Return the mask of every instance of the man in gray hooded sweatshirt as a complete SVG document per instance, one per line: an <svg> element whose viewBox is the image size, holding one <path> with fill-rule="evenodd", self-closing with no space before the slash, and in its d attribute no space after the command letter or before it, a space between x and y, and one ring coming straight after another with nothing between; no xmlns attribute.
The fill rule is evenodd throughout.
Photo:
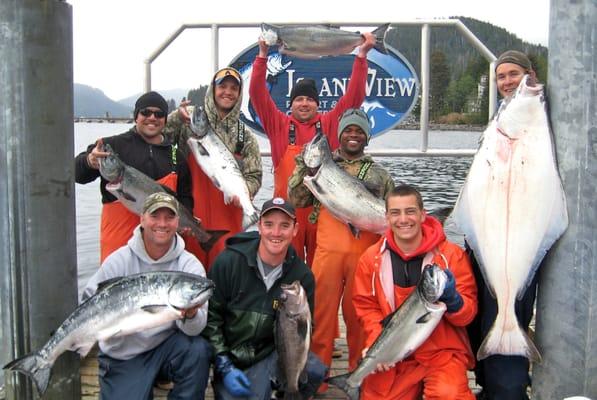
<svg viewBox="0 0 597 400"><path fill-rule="evenodd" d="M172 381L174 385L169 398L203 400L209 375L210 345L199 335L206 325L208 307L207 303L180 312L184 318L142 332L100 341L99 367L100 395L102 399L150 399L155 379ZM169 194L162 192L149 195L145 202L139 224L127 245L122 247L108 256L98 271L92 276L83 293L82 299L92 296L100 283L113 278L151 271L180 271L206 277L205 269L195 256L184 250L184 241L176 232L179 224L178 202Z"/></svg>

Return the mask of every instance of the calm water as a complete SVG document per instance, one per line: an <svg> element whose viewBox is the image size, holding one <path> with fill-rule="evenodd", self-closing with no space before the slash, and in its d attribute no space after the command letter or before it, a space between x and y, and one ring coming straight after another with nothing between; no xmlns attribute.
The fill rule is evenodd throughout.
<svg viewBox="0 0 597 400"><path fill-rule="evenodd" d="M422 192L426 208L431 210L441 207L453 206L460 190L472 161L471 157L454 157L422 158L400 157L396 158L380 157L375 160L380 162L390 173L396 182L402 182L416 185ZM101 206L99 180L85 185L76 184L77 242L78 280L81 289L99 265L99 225ZM98 138L118 134L128 130L131 124L75 123L75 150L77 155ZM430 132L429 148L440 149L477 149L480 132ZM418 131L393 131L371 141L368 149L408 149L420 147L420 136ZM273 190L273 183L271 158L263 157L263 184L255 199L255 205L259 208L266 199L271 197ZM446 230L451 239L461 243L461 239L449 223ZM262 150L269 150L269 142L261 137L257 137Z"/></svg>

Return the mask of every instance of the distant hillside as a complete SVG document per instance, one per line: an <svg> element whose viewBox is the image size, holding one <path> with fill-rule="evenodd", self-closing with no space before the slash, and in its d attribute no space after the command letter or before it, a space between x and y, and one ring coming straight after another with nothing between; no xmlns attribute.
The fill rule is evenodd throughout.
<svg viewBox="0 0 597 400"><path fill-rule="evenodd" d="M121 104L110 99L101 90L86 85L74 83L74 117L105 117L107 112L112 117L130 117L132 113L132 108Z"/></svg>
<svg viewBox="0 0 597 400"><path fill-rule="evenodd" d="M168 102L171 98L177 106L184 96L186 98L188 95L189 89L177 88L175 89L162 90L156 89ZM118 103L134 108L134 105L138 97L144 94L140 92L138 93L123 99L118 100Z"/></svg>
<svg viewBox="0 0 597 400"><path fill-rule="evenodd" d="M430 54L439 51L445 54L452 79L457 79L465 72L470 63L482 56L454 27L431 27ZM468 29L474 33L496 57L504 51L510 49L520 50L542 61L547 59L547 47L531 44L524 41L502 28L489 23L466 17L450 17L456 19L460 19ZM421 27L400 26L389 30L385 41L399 51L410 61L420 77L420 55ZM537 66L540 77L545 76L547 71L540 70L546 68L546 63Z"/></svg>

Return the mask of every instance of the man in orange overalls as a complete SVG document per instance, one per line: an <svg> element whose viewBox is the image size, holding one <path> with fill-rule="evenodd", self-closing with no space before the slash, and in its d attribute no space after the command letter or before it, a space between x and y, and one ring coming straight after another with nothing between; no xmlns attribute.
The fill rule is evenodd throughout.
<svg viewBox="0 0 597 400"><path fill-rule="evenodd" d="M424 265L435 263L445 270L449 278L440 300L446 304L447 311L430 337L408 357L395 365L378 364L377 371L366 378L361 388L361 399L413 400L421 398L422 393L426 400L474 400L475 398L468 385L467 370L474 366L474 361L465 327L474 317L477 311L477 289L470 262L466 254L459 246L447 241L440 222L425 212L421 195L413 186L399 185L386 197L386 215L390 228L378 242L367 249L360 259L355 272L353 296L353 302L357 316L367 335L364 355L383 330L381 321L399 307L415 289Z"/></svg>
<svg viewBox="0 0 597 400"><path fill-rule="evenodd" d="M309 142L319 130L326 135L333 151L339 146L337 135L339 118L346 109L360 107L365 97L366 81L368 72L367 53L375 44L375 36L370 33L364 33L365 41L360 47L354 62L351 77L346 92L338 101L333 109L324 114L318 112L319 98L315 82L311 79L304 79L294 84L290 96L290 115L278 109L271 97L266 85L267 59L268 47L263 39L259 38L259 52L253 64L249 90L251 102L261 122L263 128L270 142L274 172L274 197L288 198L288 181L295 167L295 158L301 151L304 144ZM311 267L315 249L316 225L308 222L308 217L312 209L305 208L297 210L297 219L299 231L292 243L300 257Z"/></svg>
<svg viewBox="0 0 597 400"><path fill-rule="evenodd" d="M317 221L317 244L312 269L316 281L315 293L314 328L311 345L311 350L320 357L325 366L330 367L339 305L342 301L343 316L346 326L346 334L349 356L349 370L355 369L360 356L364 343L364 336L355 314L351 299L354 271L360 257L364 251L378 240L380 235L372 232L362 231L355 237L348 225L334 216L330 210L315 201L315 197L303 183L304 177L310 173L301 156L297 156L295 170L289 181L289 198L298 207L309 207L312 211L311 218ZM370 130L368 118L365 112L359 109L349 109L342 115L338 129L338 138L341 146L333 152L332 157L335 163L348 174L360 180L376 197L383 199L394 187L394 183L389 173L369 156L364 154L364 149L370 140ZM320 386L320 392L327 390L327 384Z"/></svg>
<svg viewBox="0 0 597 400"><path fill-rule="evenodd" d="M82 184L89 183L100 177L101 181L100 186L103 204L101 217L100 240L100 264L106 257L119 248L126 245L139 221L139 216L131 212L106 189L107 182L99 173L99 159L110 154L103 151L103 143L109 144L123 162L136 169L177 193L177 199L188 209L193 209L193 200L191 196L191 186L189 169L183 155L162 134L166 121L168 106L166 101L158 92L148 92L139 97L135 104L134 115L135 125L128 131L119 135L103 138L92 144L75 158L75 181Z"/></svg>

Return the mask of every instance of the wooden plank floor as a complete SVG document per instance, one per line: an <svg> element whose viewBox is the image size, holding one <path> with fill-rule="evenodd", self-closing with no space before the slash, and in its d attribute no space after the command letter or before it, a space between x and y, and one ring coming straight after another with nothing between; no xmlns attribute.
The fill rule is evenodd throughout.
<svg viewBox="0 0 597 400"><path fill-rule="evenodd" d="M98 399L99 387L97 372L98 365L97 360L97 350L90 353L82 362L81 369L81 399L86 400L94 400ZM348 352L345 337L345 327L340 314L340 324L341 338L337 339L337 346L342 350L343 354L341 358L333 359L330 376L335 376L341 374L346 373L348 368ZM325 394L317 394L316 399L347 399L342 391L337 388L330 386L328 390ZM159 389L154 389L154 399L158 400L163 400L167 399L167 391ZM469 384L475 394L480 389L475 385L473 375L469 371ZM206 399L214 399L213 391L209 386L206 395Z"/></svg>

